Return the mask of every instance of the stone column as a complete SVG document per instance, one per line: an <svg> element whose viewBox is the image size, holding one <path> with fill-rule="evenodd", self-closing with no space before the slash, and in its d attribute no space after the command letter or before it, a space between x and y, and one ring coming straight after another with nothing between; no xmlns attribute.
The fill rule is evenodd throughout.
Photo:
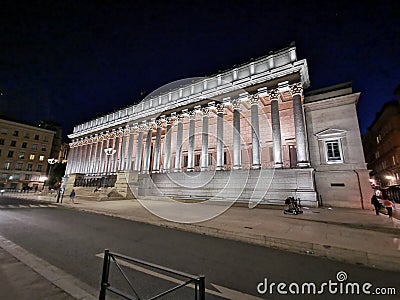
<svg viewBox="0 0 400 300"><path fill-rule="evenodd" d="M69 144L70 148L69 153L68 151L67 161L66 174L71 174L73 171L74 160L75 152L74 142L73 142Z"/></svg>
<svg viewBox="0 0 400 300"><path fill-rule="evenodd" d="M194 171L194 152L195 132L195 125L196 111L194 110L189 112L189 129L188 148L188 162L187 171Z"/></svg>
<svg viewBox="0 0 400 300"><path fill-rule="evenodd" d="M242 167L241 146L240 125L240 100L237 99L232 101L233 113L233 169L241 169Z"/></svg>
<svg viewBox="0 0 400 300"><path fill-rule="evenodd" d="M161 119L156 121L157 128L156 131L156 137L154 153L153 168L152 174L153 173L159 173L160 171L160 167L161 147L161 138L162 128L165 121L166 120Z"/></svg>
<svg viewBox="0 0 400 300"><path fill-rule="evenodd" d="M302 83L298 83L291 86L291 91L293 99L294 122L295 130L296 143L297 161L297 167L311 167L308 158L308 151L305 125L303 109L301 97L303 92Z"/></svg>
<svg viewBox="0 0 400 300"><path fill-rule="evenodd" d="M84 173L85 158L86 154L86 148L87 144L84 144L85 140L83 139L82 138L81 152L79 164L79 173Z"/></svg>
<svg viewBox="0 0 400 300"><path fill-rule="evenodd" d="M119 157L120 139L121 139L119 130L116 130L114 140L113 148L116 152L115 153L112 157L113 162L111 172L117 172L118 170L118 161Z"/></svg>
<svg viewBox="0 0 400 300"><path fill-rule="evenodd" d="M271 90L269 94L271 103L271 116L272 130L273 144L274 164L274 168L283 168L282 153L281 131L280 126L279 106L278 104L279 94L277 90Z"/></svg>
<svg viewBox="0 0 400 300"><path fill-rule="evenodd" d="M154 123L156 121L152 120L148 125L148 132L147 132L145 148L143 167L143 173L144 173L148 174L150 170L151 150L152 140L152 135Z"/></svg>
<svg viewBox="0 0 400 300"><path fill-rule="evenodd" d="M177 119L177 127L178 125L177 132L176 148L175 167L175 172L181 172L182 170L182 144L183 124L183 120L184 116L181 114L180 114Z"/></svg>
<svg viewBox="0 0 400 300"><path fill-rule="evenodd" d="M87 138L86 140L86 144L85 148L86 148L83 167L83 173L86 174L90 172L88 172L90 159L91 149L91 138Z"/></svg>
<svg viewBox="0 0 400 300"><path fill-rule="evenodd" d="M202 143L201 162L201 171L207 171L209 162L208 161L208 124L209 112L209 108L205 107L203 109L202 107L202 112L203 116L202 117L203 121L202 126Z"/></svg>
<svg viewBox="0 0 400 300"><path fill-rule="evenodd" d="M170 172L170 165L171 147L171 136L172 130L171 128L174 121L174 118L172 117L168 117L167 119L167 123L165 137L164 152L163 171L166 172Z"/></svg>
<svg viewBox="0 0 400 300"><path fill-rule="evenodd" d="M102 144L103 146L103 134L101 133L98 138L97 155L97 159L95 167L95 173L101 173L101 162L103 149Z"/></svg>
<svg viewBox="0 0 400 300"><path fill-rule="evenodd" d="M109 134L107 131L104 137L103 144L101 151L102 153L101 167L102 165L102 173L104 173L106 172L107 164L107 157L105 153L104 154L104 149L108 148L109 146Z"/></svg>
<svg viewBox="0 0 400 300"><path fill-rule="evenodd" d="M129 137L128 133L126 128L122 129L121 130L121 137L122 141L121 146L120 156L119 171L122 170L126 170L126 147L127 141Z"/></svg>
<svg viewBox="0 0 400 300"><path fill-rule="evenodd" d="M96 161L97 157L98 140L98 136L96 133L92 140L92 153L90 167L90 173L94 174L95 172Z"/></svg>
<svg viewBox="0 0 400 300"><path fill-rule="evenodd" d="M130 171L133 169L134 169L132 165L133 150L134 146L134 139L135 133L138 129L136 124L136 126L134 125L133 127L128 129L129 138L127 154L127 158L126 163L127 163L126 170Z"/></svg>
<svg viewBox="0 0 400 300"><path fill-rule="evenodd" d="M249 98L249 102L251 106L251 112L252 146L252 167L253 169L257 169L261 168L260 152L259 131L259 126L258 105L258 96L256 93L255 95L251 95Z"/></svg>
<svg viewBox="0 0 400 300"><path fill-rule="evenodd" d="M220 103L216 105L217 115L217 135L216 148L217 152L216 163L216 170L223 170L224 168L224 153L223 132L223 123L224 105Z"/></svg>
<svg viewBox="0 0 400 300"><path fill-rule="evenodd" d="M140 124L142 125L139 125L139 131L137 143L137 147L135 165L135 171L141 172L142 160L143 142L143 133L147 128L148 127L144 124Z"/></svg>
<svg viewBox="0 0 400 300"><path fill-rule="evenodd" d="M75 140L72 144L73 144L74 149L73 156L70 158L68 154L68 163L71 159L71 163L70 174L77 173L77 166L79 150L78 149L78 141Z"/></svg>

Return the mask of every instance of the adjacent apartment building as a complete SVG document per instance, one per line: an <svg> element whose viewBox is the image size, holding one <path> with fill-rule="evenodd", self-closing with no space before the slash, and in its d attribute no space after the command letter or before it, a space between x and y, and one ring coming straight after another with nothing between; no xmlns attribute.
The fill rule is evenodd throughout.
<svg viewBox="0 0 400 300"><path fill-rule="evenodd" d="M383 196L400 203L400 96L400 84L394 93L398 95L398 99L385 103L381 109L376 115L375 119L363 137L363 145L365 153L365 157L368 164L368 169L372 170L370 174L371 176L371 183L374 188L383 191Z"/></svg>
<svg viewBox="0 0 400 300"><path fill-rule="evenodd" d="M1 169L0 182L0 188L10 190L25 190L27 189L38 190L42 189L48 175L48 160L51 156L52 146L56 132L36 126L4 119L0 119L0 165Z"/></svg>

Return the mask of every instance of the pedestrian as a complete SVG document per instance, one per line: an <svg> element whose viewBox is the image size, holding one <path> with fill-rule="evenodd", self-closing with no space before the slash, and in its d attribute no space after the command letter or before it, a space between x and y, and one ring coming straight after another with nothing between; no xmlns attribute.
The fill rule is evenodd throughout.
<svg viewBox="0 0 400 300"><path fill-rule="evenodd" d="M73 189L70 194L70 202L74 203L74 199L76 195L75 190Z"/></svg>
<svg viewBox="0 0 400 300"><path fill-rule="evenodd" d="M376 215L379 215L379 211L382 205L379 201L376 195L374 194L371 199L371 203L375 208Z"/></svg>
<svg viewBox="0 0 400 300"><path fill-rule="evenodd" d="M386 208L388 216L391 218L393 213L393 209L394 207L393 202L387 199L385 199L382 201L382 205Z"/></svg>

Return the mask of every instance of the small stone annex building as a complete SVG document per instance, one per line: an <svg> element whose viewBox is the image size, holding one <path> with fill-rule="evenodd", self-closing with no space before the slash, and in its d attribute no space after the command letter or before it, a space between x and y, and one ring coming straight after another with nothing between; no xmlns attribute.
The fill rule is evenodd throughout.
<svg viewBox="0 0 400 300"><path fill-rule="evenodd" d="M368 204L372 192L363 153L356 109L360 93L353 93L350 82L303 94L310 84L306 59L298 60L295 45L286 48L212 76L178 83L152 93L139 103L75 126L71 138L70 149L64 183L67 192L73 188L93 192L94 186L107 187L108 194L129 198L133 195L138 198L168 198L181 199L249 202L254 206L258 204L282 204L288 196L300 197L303 205L314 207L320 206L363 207Z"/></svg>

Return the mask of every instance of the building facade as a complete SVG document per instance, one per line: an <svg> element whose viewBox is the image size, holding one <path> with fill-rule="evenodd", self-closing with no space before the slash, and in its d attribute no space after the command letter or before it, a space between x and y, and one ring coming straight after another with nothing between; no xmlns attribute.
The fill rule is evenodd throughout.
<svg viewBox="0 0 400 300"><path fill-rule="evenodd" d="M139 103L76 126L69 136L71 140L65 179L66 189L79 185L103 184L114 175L116 192L124 196L131 191L137 198L184 198L251 202L254 206L258 204L282 204L287 196L300 197L304 206L332 205L350 207L362 207L365 199L370 197L368 174L362 153L362 147L355 107L360 93L353 93L350 85L342 85L304 95L303 90L308 88L310 84L306 59L298 60L295 46L291 46L216 75L168 86L153 93Z"/></svg>
<svg viewBox="0 0 400 300"><path fill-rule="evenodd" d="M0 188L8 190L27 190L25 189L41 190L46 180L48 167L48 160L51 156L50 155L55 132L50 130L45 129L38 127L4 119L0 119L0 166L2 167Z"/></svg>
<svg viewBox="0 0 400 300"><path fill-rule="evenodd" d="M372 169L371 176L371 183L375 188L383 191L383 196L400 203L400 104L399 100L395 100L386 103L377 114L375 119L363 137L363 143L366 160L368 164L368 169Z"/></svg>

